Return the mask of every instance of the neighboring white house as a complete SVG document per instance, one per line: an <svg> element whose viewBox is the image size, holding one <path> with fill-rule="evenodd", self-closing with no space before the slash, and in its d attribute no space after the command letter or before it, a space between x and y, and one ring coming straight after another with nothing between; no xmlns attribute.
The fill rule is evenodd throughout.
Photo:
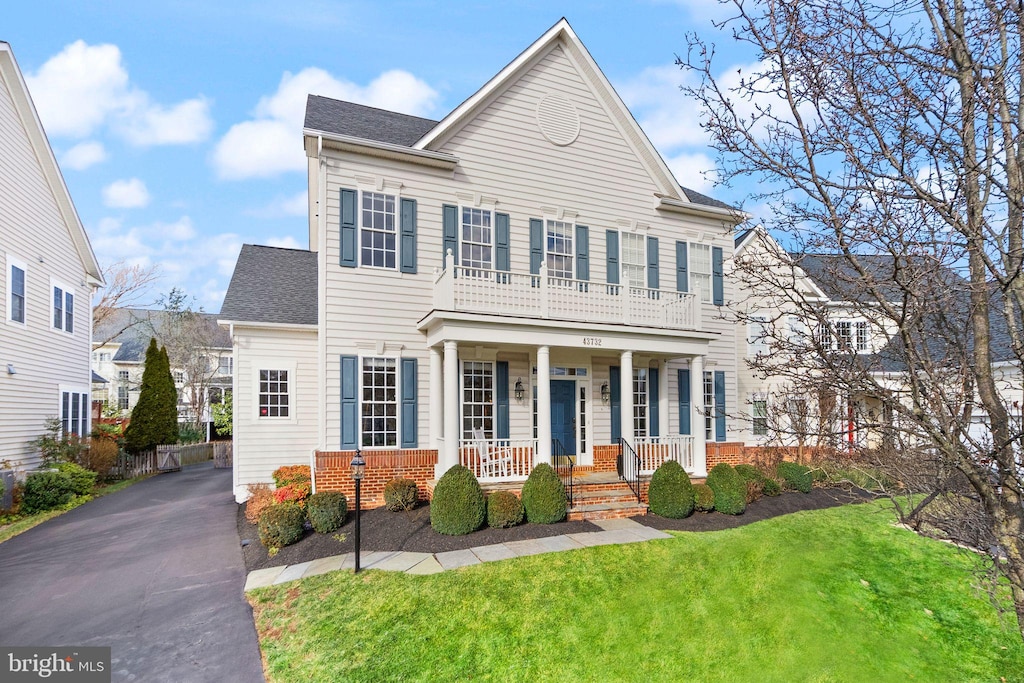
<svg viewBox="0 0 1024 683"><path fill-rule="evenodd" d="M535 464L568 454L583 471L615 471L621 440L638 454L647 473L667 458L677 459L696 477L707 473L706 442L725 442L731 434L727 418L738 407L735 327L722 305L735 296L735 284L723 275L739 211L680 186L565 19L560 21L441 122L310 95L303 138L309 163L309 251L244 246L221 311L221 323L231 329L236 360L234 415L236 496L245 497L245 484L266 480L282 464L313 463L318 488L336 486L355 448L376 457L375 468L429 480L462 462L484 480L523 481ZM481 462L481 453L498 454L500 468Z"/></svg>
<svg viewBox="0 0 1024 683"><path fill-rule="evenodd" d="M9 43L0 42L0 259L3 265L0 287L0 458L21 469L34 468L40 456L29 444L43 433L46 418L59 417L66 433L89 434L91 325L91 297L95 289L104 284L102 273L73 204Z"/></svg>

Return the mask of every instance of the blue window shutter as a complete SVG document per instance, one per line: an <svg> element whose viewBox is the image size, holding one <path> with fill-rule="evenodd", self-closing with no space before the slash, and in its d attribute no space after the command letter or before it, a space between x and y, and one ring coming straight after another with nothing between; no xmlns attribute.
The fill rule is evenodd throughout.
<svg viewBox="0 0 1024 683"><path fill-rule="evenodd" d="M416 274L417 270L417 204L415 199L401 198L400 203L400 224L401 228L400 257L400 272Z"/></svg>
<svg viewBox="0 0 1024 683"><path fill-rule="evenodd" d="M454 265L458 264L459 257L458 240L458 207L451 205L442 205L443 221L443 255L447 254L449 250L452 252L452 262L448 265Z"/></svg>
<svg viewBox="0 0 1024 683"><path fill-rule="evenodd" d="M610 394L611 416L611 438L613 442L617 442L621 436L621 404L620 387L621 369L617 366L611 366L609 382Z"/></svg>
<svg viewBox="0 0 1024 683"><path fill-rule="evenodd" d="M691 435L691 404L690 369L678 369L678 376L679 429L680 434Z"/></svg>
<svg viewBox="0 0 1024 683"><path fill-rule="evenodd" d="M510 221L509 214L495 213L495 270L504 271L510 271Z"/></svg>
<svg viewBox="0 0 1024 683"><path fill-rule="evenodd" d="M682 241L676 241L676 248L677 282L677 291L682 292L688 292L688 250L687 243Z"/></svg>
<svg viewBox="0 0 1024 683"><path fill-rule="evenodd" d="M714 389L715 427L715 441L725 441L726 437L725 392L725 375L724 371L714 371L714 375L713 379Z"/></svg>
<svg viewBox="0 0 1024 683"><path fill-rule="evenodd" d="M357 191L348 189L340 189L340 265L347 267L357 267Z"/></svg>
<svg viewBox="0 0 1024 683"><path fill-rule="evenodd" d="M579 280L589 280L589 228L586 226L577 225L575 233L576 241L576 278Z"/></svg>
<svg viewBox="0 0 1024 683"><path fill-rule="evenodd" d="M357 448L358 420L358 356L341 356L341 449L353 449Z"/></svg>
<svg viewBox="0 0 1024 683"><path fill-rule="evenodd" d="M417 358L401 358L401 365L401 448L418 448L418 416L417 375Z"/></svg>
<svg viewBox="0 0 1024 683"><path fill-rule="evenodd" d="M724 275L723 266L723 251L721 247L712 247L713 299L714 305L721 306L724 304L724 283L723 279Z"/></svg>
<svg viewBox="0 0 1024 683"><path fill-rule="evenodd" d="M647 239L647 285L649 289L660 289L659 257L659 243L658 238L649 236Z"/></svg>
<svg viewBox="0 0 1024 683"><path fill-rule="evenodd" d="M606 251L607 257L606 282L610 284L619 284L619 236L618 231L612 230L606 230Z"/></svg>
<svg viewBox="0 0 1024 683"><path fill-rule="evenodd" d="M495 386L496 400L496 428L495 438L508 440L510 432L509 395L509 365L507 361L497 361L496 366Z"/></svg>
<svg viewBox="0 0 1024 683"><path fill-rule="evenodd" d="M660 425L659 382L659 368L648 368L648 434L653 437L660 437Z"/></svg>
<svg viewBox="0 0 1024 683"><path fill-rule="evenodd" d="M544 249L544 229L542 220L530 218L530 270L531 274L539 274L541 265L543 261Z"/></svg>

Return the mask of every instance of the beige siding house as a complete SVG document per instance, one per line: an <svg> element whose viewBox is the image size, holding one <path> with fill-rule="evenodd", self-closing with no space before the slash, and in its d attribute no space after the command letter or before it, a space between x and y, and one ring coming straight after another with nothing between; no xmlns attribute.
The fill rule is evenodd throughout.
<svg viewBox="0 0 1024 683"><path fill-rule="evenodd" d="M29 443L42 434L47 417L59 417L66 432L89 433L91 324L91 294L103 281L101 271L69 194L10 46L0 41L0 261L4 270L0 281L0 464L7 462L23 471L35 467L39 457Z"/></svg>
<svg viewBox="0 0 1024 683"><path fill-rule="evenodd" d="M310 95L303 138L309 162L309 252L245 246L219 317L232 331L236 359L235 430L236 494L242 499L246 483L268 480L274 466L310 462L318 488L339 486L352 453L359 448L381 475L370 482L372 493L395 473L431 480L461 462L485 482L522 482L537 463L631 476L648 474L667 458L676 459L696 478L707 474L709 443L733 440L728 415L737 412L736 331L723 303L736 297L735 285L725 274L739 211L680 186L567 22L562 19L445 119L433 121ZM314 293L288 292L301 302L281 305L274 290L300 277Z"/></svg>

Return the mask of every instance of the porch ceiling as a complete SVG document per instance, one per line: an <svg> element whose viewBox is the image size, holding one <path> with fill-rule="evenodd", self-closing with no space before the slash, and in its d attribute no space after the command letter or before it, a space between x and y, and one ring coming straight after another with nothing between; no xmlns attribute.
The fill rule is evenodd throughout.
<svg viewBox="0 0 1024 683"><path fill-rule="evenodd" d="M434 310L419 322L418 329L427 335L428 346L434 346L449 340L464 343L506 346L519 345L531 347L543 346L581 349L593 352L611 351L615 352L628 351L675 356L707 355L709 341L720 335L714 333L664 329L612 324L527 318Z"/></svg>

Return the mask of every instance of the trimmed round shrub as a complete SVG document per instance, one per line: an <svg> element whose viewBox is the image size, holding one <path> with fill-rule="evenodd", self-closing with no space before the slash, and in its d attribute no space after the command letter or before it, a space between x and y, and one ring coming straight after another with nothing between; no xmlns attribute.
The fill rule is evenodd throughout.
<svg viewBox="0 0 1024 683"><path fill-rule="evenodd" d="M760 498L763 494L764 483L767 479L763 473L757 467L747 464L741 464L734 467L739 476L743 479L746 485L746 502L748 505Z"/></svg>
<svg viewBox="0 0 1024 683"><path fill-rule="evenodd" d="M334 531L344 524L347 513L347 499L343 493L336 491L316 492L307 499L306 513L314 531L321 533L329 533Z"/></svg>
<svg viewBox="0 0 1024 683"><path fill-rule="evenodd" d="M784 461L779 464L777 469L778 475L781 478L786 489L799 491L805 493L810 493L813 483L813 478L809 468L800 464L792 462Z"/></svg>
<svg viewBox="0 0 1024 683"><path fill-rule="evenodd" d="M694 500L694 509L700 512L710 512L714 510L714 492L707 484L701 483L693 486Z"/></svg>
<svg viewBox="0 0 1024 683"><path fill-rule="evenodd" d="M745 511L747 489L745 480L738 474L734 468L726 463L719 463L708 473L707 484L714 492L714 501L715 510L724 514L737 515L741 514Z"/></svg>
<svg viewBox="0 0 1024 683"><path fill-rule="evenodd" d="M385 505L388 510L397 512L411 510L416 506L418 498L418 489L416 483L412 480L405 478L399 477L391 480L385 485L384 492Z"/></svg>
<svg viewBox="0 0 1024 683"><path fill-rule="evenodd" d="M485 502L482 490L476 478L469 469L461 465L455 465L442 475L434 490L430 508L431 526L439 533L452 536L468 534L480 528L485 520Z"/></svg>
<svg viewBox="0 0 1024 683"><path fill-rule="evenodd" d="M75 463L69 462L58 463L57 468L59 472L68 478L72 491L75 495L84 496L89 495L92 493L97 477L97 473L89 470Z"/></svg>
<svg viewBox="0 0 1024 683"><path fill-rule="evenodd" d="M648 491L648 499L651 512L663 517L678 519L685 518L692 513L694 506L694 497L693 488L686 472L678 462L670 460L659 466L652 476Z"/></svg>
<svg viewBox="0 0 1024 683"><path fill-rule="evenodd" d="M295 543L303 537L306 514L295 502L288 502L271 506L262 512L258 526L259 538L262 544L269 549L275 548L277 549Z"/></svg>
<svg viewBox="0 0 1024 683"><path fill-rule="evenodd" d="M487 513L487 525L492 528L508 528L521 524L526 514L521 500L511 492L505 491L496 491L487 497L486 503Z"/></svg>
<svg viewBox="0 0 1024 683"><path fill-rule="evenodd" d="M258 524L263 511L275 503L275 497L273 489L266 483L254 483L247 486L249 494L245 504L245 515L247 520L253 524Z"/></svg>
<svg viewBox="0 0 1024 683"><path fill-rule="evenodd" d="M72 483L68 476L58 471L43 471L29 474L24 483L21 511L25 514L32 514L61 507L69 502L75 495Z"/></svg>
<svg viewBox="0 0 1024 683"><path fill-rule="evenodd" d="M773 497L781 494L781 486L777 480L769 478L766 478L763 484L763 492L765 496Z"/></svg>
<svg viewBox="0 0 1024 683"><path fill-rule="evenodd" d="M541 463L533 469L523 487L522 492L522 502L525 509L527 519L530 523L543 524L549 524L559 522L565 519L567 515L567 505L565 488L557 474L549 464Z"/></svg>

